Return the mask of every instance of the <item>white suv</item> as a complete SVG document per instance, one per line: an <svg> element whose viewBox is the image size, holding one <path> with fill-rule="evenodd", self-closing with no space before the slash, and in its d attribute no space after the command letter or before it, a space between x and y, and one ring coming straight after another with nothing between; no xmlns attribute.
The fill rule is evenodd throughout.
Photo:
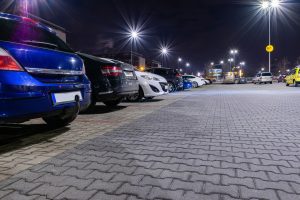
<svg viewBox="0 0 300 200"><path fill-rule="evenodd" d="M259 73L254 77L253 82L254 84L259 83L259 84L263 83L267 84L268 83L272 84L272 82L273 78L272 73L268 72L261 72Z"/></svg>

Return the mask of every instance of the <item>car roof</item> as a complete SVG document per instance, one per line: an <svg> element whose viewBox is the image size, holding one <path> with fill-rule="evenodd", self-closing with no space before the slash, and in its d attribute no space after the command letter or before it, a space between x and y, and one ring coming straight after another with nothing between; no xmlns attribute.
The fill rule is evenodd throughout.
<svg viewBox="0 0 300 200"><path fill-rule="evenodd" d="M104 58L97 57L89 54L78 52L75 53L79 55L79 56L86 57L95 61L108 64L116 64L116 63L111 61L111 60Z"/></svg>
<svg viewBox="0 0 300 200"><path fill-rule="evenodd" d="M30 18L16 15L0 12L0 19L2 19L9 20L26 24L40 28L56 35L57 33L51 28L47 26L40 22Z"/></svg>

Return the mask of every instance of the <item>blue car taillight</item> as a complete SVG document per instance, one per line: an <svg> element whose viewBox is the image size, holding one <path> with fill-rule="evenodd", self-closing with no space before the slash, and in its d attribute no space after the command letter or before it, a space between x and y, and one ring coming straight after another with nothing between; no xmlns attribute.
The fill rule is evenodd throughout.
<svg viewBox="0 0 300 200"><path fill-rule="evenodd" d="M24 70L18 63L8 52L1 48L0 49L0 70L15 71L24 71Z"/></svg>

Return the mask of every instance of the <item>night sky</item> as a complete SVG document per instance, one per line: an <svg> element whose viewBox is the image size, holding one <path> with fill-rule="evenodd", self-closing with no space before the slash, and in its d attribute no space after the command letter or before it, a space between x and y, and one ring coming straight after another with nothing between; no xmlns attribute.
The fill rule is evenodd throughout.
<svg viewBox="0 0 300 200"><path fill-rule="evenodd" d="M38 3L30 8L31 12L40 16L67 29L68 33L68 42L73 49L93 53L99 53L106 49L112 48L116 51L128 51L131 46L126 44L123 34L127 27L125 21L130 21L131 24L143 23L143 41L134 49L138 52L159 60L159 43L170 44L172 51L168 58L169 65L176 66L177 58L181 57L186 61L190 62L194 70L203 70L206 63L214 62L216 63L223 59L227 61L229 57L228 52L230 48L237 48L240 52L237 61L246 61L248 72L254 72L263 65L267 66L268 57L264 49L268 42L267 16L255 16L256 7L252 4L258 1L236 0L186 0L182 1L176 0L54 0L32 0ZM300 13L300 7L296 4L297 0L286 2L286 16L277 16L277 20L273 20L272 37L276 50L272 58L279 60L286 56L293 64L300 55L300 17L294 13ZM3 4L9 0L0 0L1 8L4 12Z"/></svg>

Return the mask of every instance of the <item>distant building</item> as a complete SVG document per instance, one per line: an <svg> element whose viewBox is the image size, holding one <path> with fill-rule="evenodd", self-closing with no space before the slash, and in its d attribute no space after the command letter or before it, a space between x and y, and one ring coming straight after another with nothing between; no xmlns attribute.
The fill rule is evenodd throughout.
<svg viewBox="0 0 300 200"><path fill-rule="evenodd" d="M161 62L154 60L150 59L146 59L146 67L149 68L161 68L162 66Z"/></svg>

